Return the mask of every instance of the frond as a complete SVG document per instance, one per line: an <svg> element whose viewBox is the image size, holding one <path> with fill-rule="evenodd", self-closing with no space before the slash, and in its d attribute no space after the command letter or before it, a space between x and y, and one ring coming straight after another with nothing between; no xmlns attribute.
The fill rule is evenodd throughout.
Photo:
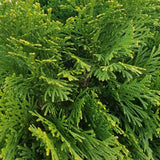
<svg viewBox="0 0 160 160"><path fill-rule="evenodd" d="M129 84L125 83L120 86L118 94L120 95L117 97L123 109L124 114L126 115L130 123L131 121L135 124L136 126L136 124L140 126L142 125L141 122L143 118L147 119L149 118L147 113L146 113L145 109L147 109L149 104L155 105L155 106L159 105L159 91L150 90L149 88L148 88L151 82L149 75L147 78L147 75L144 79L139 82L138 82L135 80L131 82ZM135 101L139 99L139 103ZM127 86L125 85L127 84Z"/></svg>

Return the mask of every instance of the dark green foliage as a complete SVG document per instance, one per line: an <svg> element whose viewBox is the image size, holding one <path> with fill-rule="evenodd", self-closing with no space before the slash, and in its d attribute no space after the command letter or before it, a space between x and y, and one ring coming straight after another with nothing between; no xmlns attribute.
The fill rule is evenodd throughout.
<svg viewBox="0 0 160 160"><path fill-rule="evenodd" d="M51 0L47 1L43 0L27 0L23 1L19 0L3 0L0 4L0 159L7 160L68 160L72 159L83 160L126 160L158 160L160 157L160 120L159 108L160 102L160 64L159 30L160 2L156 0L83 0Z"/></svg>

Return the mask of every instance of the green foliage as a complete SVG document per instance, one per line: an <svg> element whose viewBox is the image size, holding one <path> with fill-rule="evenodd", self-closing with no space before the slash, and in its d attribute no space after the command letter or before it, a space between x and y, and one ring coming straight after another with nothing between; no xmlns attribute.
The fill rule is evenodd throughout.
<svg viewBox="0 0 160 160"><path fill-rule="evenodd" d="M159 30L160 2L156 0L86 0L51 0L47 1L43 0L27 0L23 1L19 0L3 0L0 4L0 159L7 160L63 160L76 159L81 160L85 159L90 160L141 160L145 159L150 160L158 160L160 156L160 115L159 111L160 101L160 67L159 63L160 57Z"/></svg>

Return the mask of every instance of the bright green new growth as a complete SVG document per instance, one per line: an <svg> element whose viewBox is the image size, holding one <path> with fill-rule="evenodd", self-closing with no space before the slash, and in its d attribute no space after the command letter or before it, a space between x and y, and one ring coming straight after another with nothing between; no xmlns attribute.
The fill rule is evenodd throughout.
<svg viewBox="0 0 160 160"><path fill-rule="evenodd" d="M160 120L159 112L160 98L160 53L159 40L160 35L159 31L160 27L159 19L160 15L160 2L156 0L63 0L36 1L32 0L20 1L22 0L3 0L0 4L0 121L0 159L7 160L102 160L158 160L160 157Z"/></svg>

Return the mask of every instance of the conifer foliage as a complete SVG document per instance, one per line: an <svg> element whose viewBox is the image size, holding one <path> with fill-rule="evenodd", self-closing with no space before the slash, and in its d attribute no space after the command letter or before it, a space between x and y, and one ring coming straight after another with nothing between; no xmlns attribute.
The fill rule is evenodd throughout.
<svg viewBox="0 0 160 160"><path fill-rule="evenodd" d="M160 160L160 115L159 111L160 101L160 28L160 0L154 0L47 0L23 0L3 0L0 4L0 159L7 160L101 160Z"/></svg>

